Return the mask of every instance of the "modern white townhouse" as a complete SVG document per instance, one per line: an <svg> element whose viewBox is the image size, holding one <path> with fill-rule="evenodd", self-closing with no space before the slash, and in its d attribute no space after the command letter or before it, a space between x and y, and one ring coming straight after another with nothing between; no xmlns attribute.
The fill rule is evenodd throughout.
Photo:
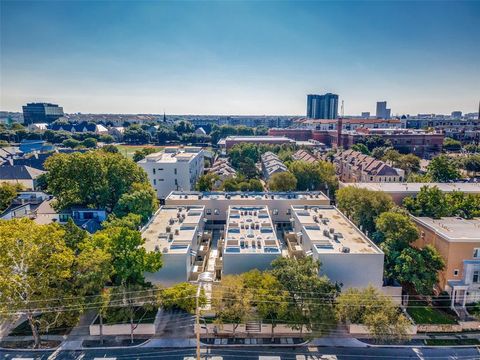
<svg viewBox="0 0 480 360"><path fill-rule="evenodd" d="M198 179L203 174L204 166L204 153L201 147L165 147L162 151L148 155L137 163L142 167L147 174L150 182L157 193L158 199L165 199L171 191L189 191L193 190Z"/></svg>
<svg viewBox="0 0 480 360"><path fill-rule="evenodd" d="M325 275L331 280L343 285L343 289L351 287L364 287L371 285L381 289L383 284L384 253L336 208L330 205L326 206L291 206L293 231L285 235L290 255L295 257L310 256L321 262L320 275Z"/></svg>
<svg viewBox="0 0 480 360"><path fill-rule="evenodd" d="M162 252L163 267L156 273L146 273L146 280L163 285L169 285L186 281L196 280L199 274L205 271L205 256L208 252L210 240L208 232L204 232L204 207L200 206L163 206L142 230L142 236L145 240L144 248L148 251Z"/></svg>
<svg viewBox="0 0 480 360"><path fill-rule="evenodd" d="M253 269L257 269L262 271L270 268L271 262L281 255L281 246L277 238L275 229L272 222L267 206L229 206L227 223L225 233L225 240L221 249L222 256L220 260L223 264L223 274L238 274L246 272Z"/></svg>

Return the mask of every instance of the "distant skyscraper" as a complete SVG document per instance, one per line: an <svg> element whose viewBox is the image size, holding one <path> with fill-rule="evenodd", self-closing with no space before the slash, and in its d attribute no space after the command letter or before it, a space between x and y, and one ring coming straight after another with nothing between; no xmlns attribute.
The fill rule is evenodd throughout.
<svg viewBox="0 0 480 360"><path fill-rule="evenodd" d="M455 119L460 119L462 116L462 111L454 111L451 113L451 117Z"/></svg>
<svg viewBox="0 0 480 360"><path fill-rule="evenodd" d="M383 102L377 102L376 109L376 117L380 119L389 119L391 114L391 109L388 109L387 106L387 102L385 101L381 101Z"/></svg>
<svg viewBox="0 0 480 360"><path fill-rule="evenodd" d="M370 112L362 112L361 115L362 118L369 118L370 116Z"/></svg>
<svg viewBox="0 0 480 360"><path fill-rule="evenodd" d="M23 109L24 123L27 125L34 123L50 123L56 120L64 115L63 108L55 104L45 103L28 103L27 105L22 107Z"/></svg>
<svg viewBox="0 0 480 360"><path fill-rule="evenodd" d="M336 119L338 116L338 95L330 93L324 95L320 95L312 94L307 95L307 118L318 119Z"/></svg>

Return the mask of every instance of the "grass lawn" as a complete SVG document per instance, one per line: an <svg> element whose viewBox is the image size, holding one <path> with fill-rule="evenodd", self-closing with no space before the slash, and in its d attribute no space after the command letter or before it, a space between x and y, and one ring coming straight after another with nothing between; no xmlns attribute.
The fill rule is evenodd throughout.
<svg viewBox="0 0 480 360"><path fill-rule="evenodd" d="M9 336L32 336L32 333L31 328L28 321L25 321L19 325L14 329L10 332ZM41 336L42 335L64 335L68 334L71 330L73 326L62 325L61 326L50 328L48 332L44 331L40 331Z"/></svg>
<svg viewBox="0 0 480 360"><path fill-rule="evenodd" d="M480 341L477 339L471 338L467 338L469 339L425 339L425 344L431 346L445 346L464 345L479 345Z"/></svg>
<svg viewBox="0 0 480 360"><path fill-rule="evenodd" d="M411 317L412 317L416 324L455 324L456 322L454 317L440 310L427 305L425 302L419 301L410 301L408 305L407 311Z"/></svg>
<svg viewBox="0 0 480 360"><path fill-rule="evenodd" d="M116 145L116 146L120 153L127 157L131 159L136 151L145 148L154 148L159 150L159 151L165 146L145 145Z"/></svg>

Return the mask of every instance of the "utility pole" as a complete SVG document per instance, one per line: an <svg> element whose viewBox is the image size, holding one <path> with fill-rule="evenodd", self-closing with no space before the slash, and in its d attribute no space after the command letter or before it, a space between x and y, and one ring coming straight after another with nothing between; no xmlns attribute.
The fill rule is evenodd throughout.
<svg viewBox="0 0 480 360"><path fill-rule="evenodd" d="M201 291L202 286L201 282L199 282L197 291L196 296L196 323L195 327L196 335L196 350L197 360L200 360L200 334L199 317L200 313L199 304L199 299Z"/></svg>

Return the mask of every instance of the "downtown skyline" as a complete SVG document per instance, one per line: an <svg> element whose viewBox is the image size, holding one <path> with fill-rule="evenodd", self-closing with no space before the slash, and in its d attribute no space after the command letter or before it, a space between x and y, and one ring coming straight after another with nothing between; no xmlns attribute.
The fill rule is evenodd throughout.
<svg viewBox="0 0 480 360"><path fill-rule="evenodd" d="M480 2L280 2L187 2L183 3L163 2L53 2L1 1L0 110L19 111L26 102L45 101L61 104L67 113L141 113L249 115L305 115L307 93L335 92L345 103L345 114L375 113L376 102L387 100L393 115L425 113L477 112L480 93L480 49L478 45L480 30L476 21L480 13Z"/></svg>

